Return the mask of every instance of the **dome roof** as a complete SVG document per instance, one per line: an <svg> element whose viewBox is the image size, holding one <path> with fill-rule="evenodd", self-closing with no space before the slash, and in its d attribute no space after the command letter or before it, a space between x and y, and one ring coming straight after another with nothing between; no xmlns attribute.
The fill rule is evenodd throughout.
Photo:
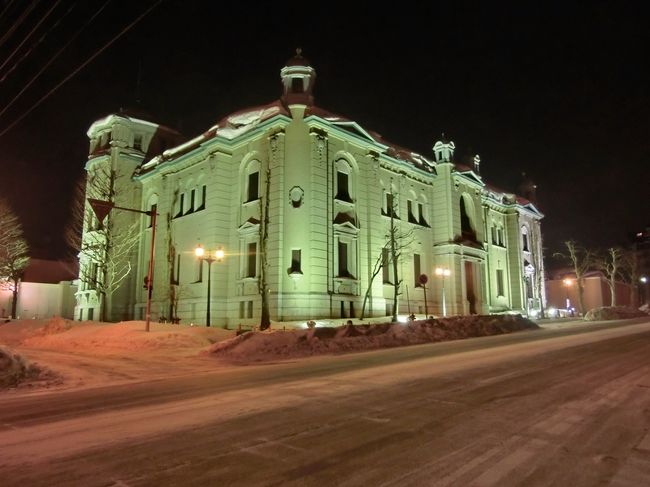
<svg viewBox="0 0 650 487"><path fill-rule="evenodd" d="M303 57L301 53L302 53L302 49L297 47L296 51L296 55L291 58L286 62L285 66L311 66L309 60Z"/></svg>

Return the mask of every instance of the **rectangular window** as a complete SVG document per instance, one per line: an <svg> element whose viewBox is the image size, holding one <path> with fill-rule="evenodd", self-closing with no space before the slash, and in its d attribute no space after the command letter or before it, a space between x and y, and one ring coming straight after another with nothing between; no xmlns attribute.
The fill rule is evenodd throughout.
<svg viewBox="0 0 650 487"><path fill-rule="evenodd" d="M248 195L247 202L253 201L259 199L259 172L255 172L248 175Z"/></svg>
<svg viewBox="0 0 650 487"><path fill-rule="evenodd" d="M407 217L409 222L412 223L418 223L418 221L416 217L413 212L413 203L411 200L407 200Z"/></svg>
<svg viewBox="0 0 650 487"><path fill-rule="evenodd" d="M343 242L338 241L338 277L351 277L348 267L348 244Z"/></svg>
<svg viewBox="0 0 650 487"><path fill-rule="evenodd" d="M337 193L335 197L336 199L348 202L352 202L351 198L349 194L349 176L345 173L337 170Z"/></svg>
<svg viewBox="0 0 650 487"><path fill-rule="evenodd" d="M491 230L492 244L498 244L497 229L494 225L493 227L492 225Z"/></svg>
<svg viewBox="0 0 650 487"><path fill-rule="evenodd" d="M87 320L93 320L94 316L94 308L88 308L87 315Z"/></svg>
<svg viewBox="0 0 650 487"><path fill-rule="evenodd" d="M206 199L206 195L207 189L206 185L202 185L201 197L201 201L199 205L196 209L196 211L199 211L205 209Z"/></svg>
<svg viewBox="0 0 650 487"><path fill-rule="evenodd" d="M385 193L385 197L386 207L382 214L396 218L398 218L398 212L396 202L392 193Z"/></svg>
<svg viewBox="0 0 650 487"><path fill-rule="evenodd" d="M382 262L383 284L391 284L390 273L390 267L389 250L385 247L382 251Z"/></svg>
<svg viewBox="0 0 650 487"><path fill-rule="evenodd" d="M180 274L181 258L181 254L177 254L176 264L176 268L172 270L171 280L171 284L178 285L179 285L180 281Z"/></svg>
<svg viewBox="0 0 650 487"><path fill-rule="evenodd" d="M239 318L242 319L245 317L245 308L246 302L242 301L240 301L239 306Z"/></svg>
<svg viewBox="0 0 650 487"><path fill-rule="evenodd" d="M428 226L428 222L426 220L424 211L424 207L423 203L418 203L419 221L420 224L424 226Z"/></svg>
<svg viewBox="0 0 650 487"><path fill-rule="evenodd" d="M151 228L153 224L153 216L157 211L157 204L153 204L150 208L149 223L148 227Z"/></svg>
<svg viewBox="0 0 650 487"><path fill-rule="evenodd" d="M247 304L247 318L253 318L253 301L248 301Z"/></svg>
<svg viewBox="0 0 650 487"><path fill-rule="evenodd" d="M496 272L497 296L504 296L504 279L503 270L498 268Z"/></svg>
<svg viewBox="0 0 650 487"><path fill-rule="evenodd" d="M497 231L498 244L501 246L504 246L504 231L502 228L498 228Z"/></svg>
<svg viewBox="0 0 650 487"><path fill-rule="evenodd" d="M302 274L301 267L301 250L299 249L293 249L292 251L291 264L290 273L297 273Z"/></svg>
<svg viewBox="0 0 650 487"><path fill-rule="evenodd" d="M256 277L257 247L257 243L248 243L246 277Z"/></svg>
<svg viewBox="0 0 650 487"><path fill-rule="evenodd" d="M142 135L140 134L135 134L134 137L134 149L139 150L143 149L142 148Z"/></svg>
<svg viewBox="0 0 650 487"><path fill-rule="evenodd" d="M420 254L414 254L413 258L414 270L415 287L421 287L421 284L419 278L421 274Z"/></svg>
<svg viewBox="0 0 650 487"><path fill-rule="evenodd" d="M295 77L297 78L292 78L292 92L295 93L301 93L304 91L303 88L303 79L301 78Z"/></svg>
<svg viewBox="0 0 650 487"><path fill-rule="evenodd" d="M525 251L529 251L529 248L528 235L524 233L523 235L522 233L523 243L523 250Z"/></svg>
<svg viewBox="0 0 650 487"><path fill-rule="evenodd" d="M183 216L184 202L184 193L181 193L179 197L179 202L178 211L174 217L175 218L177 218Z"/></svg>
<svg viewBox="0 0 650 487"><path fill-rule="evenodd" d="M190 193L190 196L189 207L185 214L189 214L194 212L195 202L195 189L192 189Z"/></svg>
<svg viewBox="0 0 650 487"><path fill-rule="evenodd" d="M79 309L79 318L78 316L79 321L82 321L83 317L83 309Z"/></svg>

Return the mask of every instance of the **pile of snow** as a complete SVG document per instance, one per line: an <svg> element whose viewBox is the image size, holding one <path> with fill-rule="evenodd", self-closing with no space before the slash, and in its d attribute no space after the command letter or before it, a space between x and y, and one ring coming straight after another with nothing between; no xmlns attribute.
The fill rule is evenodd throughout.
<svg viewBox="0 0 650 487"><path fill-rule="evenodd" d="M648 313L645 313L641 310L630 307L620 306L614 307L603 307L595 308L587 312L585 316L585 320L595 321L610 320L628 319L640 317L646 317Z"/></svg>
<svg viewBox="0 0 650 487"><path fill-rule="evenodd" d="M9 388L13 388L26 383L31 384L45 381L50 382L59 380L58 376L49 370L34 364L27 362L24 358L7 348L0 347L0 390Z"/></svg>
<svg viewBox="0 0 650 487"><path fill-rule="evenodd" d="M209 353L226 360L234 362L250 362L265 361L324 354L333 354L393 347L507 333L540 328L535 323L518 315L497 315L479 316L475 315L429 320L416 321L406 324L347 325L335 328L326 327L303 330L263 332L249 332L213 345L209 349Z"/></svg>
<svg viewBox="0 0 650 487"><path fill-rule="evenodd" d="M182 325L151 323L149 332L145 331L145 321L130 321L113 324L92 322L76 322L59 318L53 318L45 323L42 327L32 332L31 336L23 339L21 345L31 348L99 353L106 352L183 349L191 349L204 348L218 341L232 337L235 332L217 328L197 327Z"/></svg>

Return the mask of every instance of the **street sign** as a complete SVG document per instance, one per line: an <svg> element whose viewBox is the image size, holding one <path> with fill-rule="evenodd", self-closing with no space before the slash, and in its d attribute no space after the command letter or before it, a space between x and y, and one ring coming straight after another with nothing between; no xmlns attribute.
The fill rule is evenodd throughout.
<svg viewBox="0 0 650 487"><path fill-rule="evenodd" d="M89 198L88 197L88 201L96 216L99 222L102 223L105 218L108 214L114 207L114 203L109 201L105 201Z"/></svg>

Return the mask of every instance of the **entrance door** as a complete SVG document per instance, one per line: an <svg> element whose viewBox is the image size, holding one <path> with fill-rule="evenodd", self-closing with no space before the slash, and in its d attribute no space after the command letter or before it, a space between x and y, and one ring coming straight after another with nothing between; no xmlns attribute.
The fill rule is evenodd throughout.
<svg viewBox="0 0 650 487"><path fill-rule="evenodd" d="M475 275L474 268L475 264L468 261L464 261L465 271L466 298L469 304L469 314L477 314L477 302L475 286Z"/></svg>

